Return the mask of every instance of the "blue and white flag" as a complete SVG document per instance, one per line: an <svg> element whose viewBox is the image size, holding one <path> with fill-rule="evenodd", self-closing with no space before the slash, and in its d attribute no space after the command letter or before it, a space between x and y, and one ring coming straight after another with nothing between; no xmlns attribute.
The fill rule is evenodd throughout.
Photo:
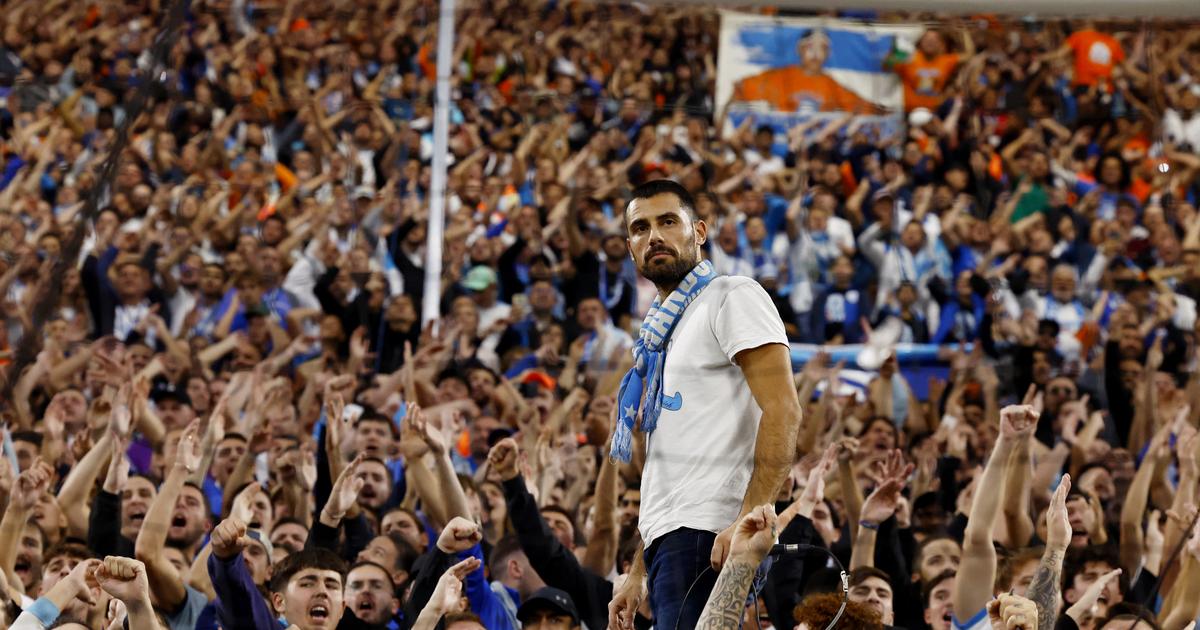
<svg viewBox="0 0 1200 630"><path fill-rule="evenodd" d="M857 116L856 124L882 137L898 131L902 123L903 90L898 76L884 68L885 61L894 50L912 50L925 27L914 24L889 25L860 23L830 18L786 18L722 11L716 89L718 107L728 105L728 125L736 128L748 117L753 117L755 126L768 125L776 129L776 151L786 150L788 129L813 118L834 119L849 113ZM822 125L816 125L811 133L821 132Z"/></svg>

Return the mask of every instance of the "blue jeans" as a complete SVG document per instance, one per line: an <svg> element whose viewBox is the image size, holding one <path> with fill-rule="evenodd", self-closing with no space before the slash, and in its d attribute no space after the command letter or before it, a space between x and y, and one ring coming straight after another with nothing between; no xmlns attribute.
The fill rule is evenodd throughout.
<svg viewBox="0 0 1200 630"><path fill-rule="evenodd" d="M649 596L656 630L695 629L718 575L710 566L710 557L716 534L712 532L682 528L657 538L645 552L644 558L647 571Z"/></svg>

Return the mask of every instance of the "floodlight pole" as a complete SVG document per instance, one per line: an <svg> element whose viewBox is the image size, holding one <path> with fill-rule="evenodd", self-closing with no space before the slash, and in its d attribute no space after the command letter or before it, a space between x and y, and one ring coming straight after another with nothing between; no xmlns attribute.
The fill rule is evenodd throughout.
<svg viewBox="0 0 1200 630"><path fill-rule="evenodd" d="M436 84L434 108L433 141L431 184L428 200L429 208L425 262L425 278L422 305L422 325L435 320L440 316L441 285L447 178L448 136L451 76L454 64L453 58L455 18L455 0L440 0L436 66Z"/></svg>

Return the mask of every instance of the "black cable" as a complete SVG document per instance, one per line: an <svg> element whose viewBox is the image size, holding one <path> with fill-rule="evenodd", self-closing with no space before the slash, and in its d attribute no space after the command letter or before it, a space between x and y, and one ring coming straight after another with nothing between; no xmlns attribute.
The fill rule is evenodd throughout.
<svg viewBox="0 0 1200 630"><path fill-rule="evenodd" d="M839 571L842 587L842 596L839 608L833 618L824 630L832 630L843 615L848 603L848 574L839 559L830 550L823 546L803 544L775 544L770 555L781 555L797 553L804 551L816 550L824 553L833 560ZM706 566L694 579L687 590L680 606L681 611L686 607L686 603L691 592L702 577L711 570L711 566ZM750 592L754 594L756 621L759 613L757 602L759 592L755 591L752 583ZM682 615L678 615L673 630L678 630Z"/></svg>
<svg viewBox="0 0 1200 630"><path fill-rule="evenodd" d="M175 34L182 24L190 0L172 0L166 11L163 25L149 48L149 62L142 69L139 84L125 106L125 117L117 128L108 153L100 164L95 182L86 194L82 208L74 220L74 229L70 238L62 244L62 251L54 263L52 272L39 283L30 318L31 326L24 330L7 377L0 385L0 400L11 400L11 392L23 369L33 361L42 348L41 333L43 325L55 308L67 270L75 265L89 225L99 213L100 199L111 187L123 154L129 142L130 130L143 112L154 88L168 79L167 65L171 51L176 42Z"/></svg>

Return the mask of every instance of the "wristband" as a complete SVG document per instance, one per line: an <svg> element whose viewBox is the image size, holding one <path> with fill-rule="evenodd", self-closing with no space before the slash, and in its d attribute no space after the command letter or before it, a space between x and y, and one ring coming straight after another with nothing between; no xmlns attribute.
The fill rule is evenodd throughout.
<svg viewBox="0 0 1200 630"><path fill-rule="evenodd" d="M878 531L879 527L879 524L873 523L869 521L865 520L859 520L859 526L873 531Z"/></svg>

